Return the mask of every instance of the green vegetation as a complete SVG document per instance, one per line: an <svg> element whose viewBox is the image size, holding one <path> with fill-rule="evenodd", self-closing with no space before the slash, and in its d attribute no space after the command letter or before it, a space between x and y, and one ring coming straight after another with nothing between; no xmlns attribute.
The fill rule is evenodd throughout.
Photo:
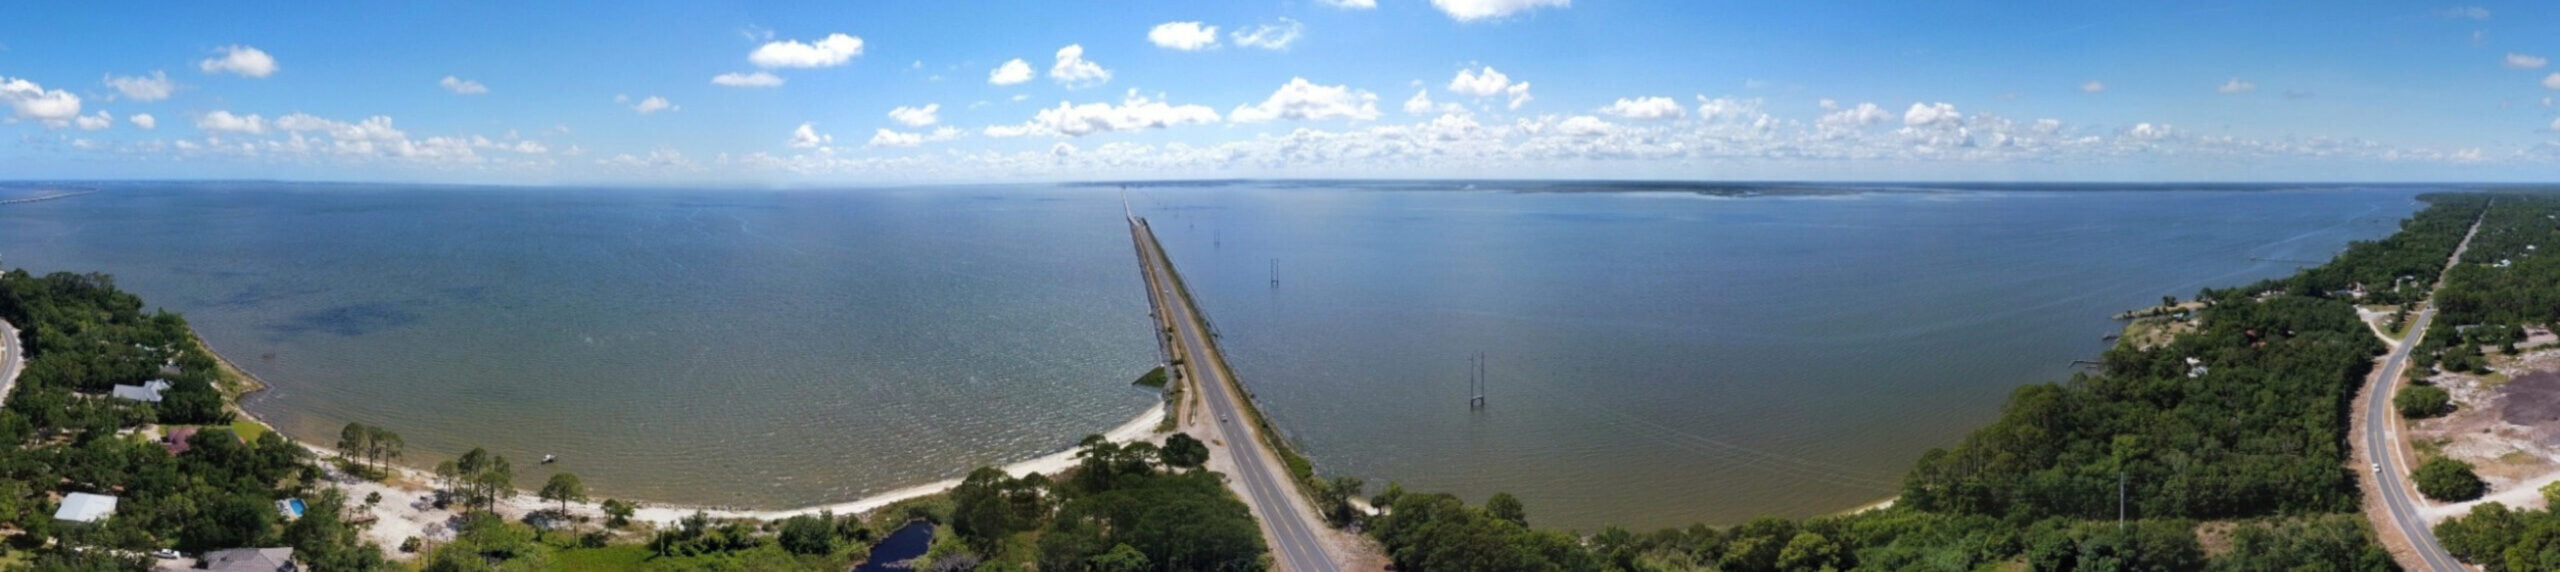
<svg viewBox="0 0 2560 572"><path fill-rule="evenodd" d="M574 473L560 472L550 477L544 486L537 491L537 496L542 499L559 503L558 511L562 514L567 514L567 504L573 502L583 502L587 500L586 492L580 479Z"/></svg>
<svg viewBox="0 0 2560 572"><path fill-rule="evenodd" d="M2330 514L2239 528L2231 535L2231 551L2210 561L2208 570L2236 572L2268 570L2389 570L2396 567L2388 553L2371 541L2367 521L2359 514Z"/></svg>
<svg viewBox="0 0 2560 572"><path fill-rule="evenodd" d="M513 497L519 492L514 488L511 462L502 455L494 455L477 446L455 460L439 464L435 471L464 506L492 510L499 500Z"/></svg>
<svg viewBox="0 0 2560 572"><path fill-rule="evenodd" d="M2436 457L2423 462L2413 472L2413 479L2419 492L2432 499L2443 502L2453 502L2473 500L2481 496L2487 487L2476 474L2470 463L2446 457Z"/></svg>
<svg viewBox="0 0 2560 572"><path fill-rule="evenodd" d="M1210 457L1210 452L1204 443L1184 433L1176 433L1168 438L1159 453L1164 465L1172 469L1198 469L1203 467Z"/></svg>
<svg viewBox="0 0 2560 572"><path fill-rule="evenodd" d="M2394 570L2356 510L2360 494L2347 462L2350 401L2384 348L2356 314L2355 304L2399 305L2423 298L2466 231L2491 200L2484 194L2422 196L2430 205L2385 239L2352 244L2332 262L2287 278L2197 294L2177 332L2119 345L2102 356L2102 373L2017 389L1997 420L1951 448L1927 452L1907 476L1896 508L1797 521L1767 517L1726 529L1696 526L1640 534L1613 527L1592 536L1587 548L1538 536L1506 494L1476 510L1449 496L1408 494L1393 484L1375 502L1392 509L1369 528L1403 570L1817 570L1821 569L1958 570L2019 565L2038 570ZM2197 521L2234 519L2230 550L2208 557L2197 538Z"/></svg>
<svg viewBox="0 0 2560 572"><path fill-rule="evenodd" d="M2403 388L2394 398L2393 403L2400 414L2409 419L2419 419L2436 417L2451 412L2452 406L2449 393L2442 388L2430 385L2411 385Z"/></svg>
<svg viewBox="0 0 2560 572"><path fill-rule="evenodd" d="M145 313L142 299L116 289L107 275L58 273L40 277L19 270L0 274L0 316L21 327L29 353L26 367L0 416L0 523L20 531L0 541L1 558L37 569L143 569L140 555L165 547L188 551L290 545L316 569L365 570L384 566L378 549L364 543L343 521L344 497L319 485L322 470L307 452L271 431L249 435L232 429L236 418L219 391L225 375L176 313ZM115 512L98 523L69 523L52 519L60 494L89 493L119 497ZM157 404L105 396L112 385L140 385L155 379L170 382ZM198 426L179 455L154 439L180 425ZM305 498L306 516L287 525L277 513L276 499Z"/></svg>
<svg viewBox="0 0 2560 572"><path fill-rule="evenodd" d="M926 557L938 566L1037 567L1043 570L1260 570L1268 567L1265 546L1246 506L1225 490L1220 475L1205 470L1180 468L1168 459L1168 451L1146 443L1117 444L1096 435L1084 439L1077 466L1055 481L1037 474L1014 477L992 467L973 471L950 495L950 535L941 535Z"/></svg>
<svg viewBox="0 0 2560 572"><path fill-rule="evenodd" d="M387 430L358 423L349 423L342 429L337 448L340 455L349 462L340 466L348 472L370 480L381 481L389 475L388 463L400 457L406 444L398 434ZM359 461L367 464L353 464Z"/></svg>
<svg viewBox="0 0 2560 572"><path fill-rule="evenodd" d="M1140 386L1158 389L1164 389L1168 382L1168 378L1165 367L1157 366L1140 377L1133 383Z"/></svg>
<svg viewBox="0 0 2560 572"><path fill-rule="evenodd" d="M2531 571L2560 569L2560 514L2549 510L2513 510L2501 503L2489 502L2474 507L2468 515L2437 524L2435 531L2446 550L2463 561L2479 565L2492 572Z"/></svg>

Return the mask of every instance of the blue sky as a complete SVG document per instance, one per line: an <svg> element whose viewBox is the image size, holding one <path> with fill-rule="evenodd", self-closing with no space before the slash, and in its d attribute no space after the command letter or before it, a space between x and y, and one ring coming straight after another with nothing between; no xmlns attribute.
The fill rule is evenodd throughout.
<svg viewBox="0 0 2560 572"><path fill-rule="evenodd" d="M863 0L820 3L461 3L382 7L333 4L12 3L0 14L0 170L9 178L246 178L548 184L673 183L764 185L1227 177L1492 177L1960 180L2551 180L2560 170L2560 74L2545 58L2560 53L2560 9L2545 3L2427 4L2396 2L1758 2L1559 0L1388 0L925 2ZM1030 73L995 81L1012 60Z"/></svg>

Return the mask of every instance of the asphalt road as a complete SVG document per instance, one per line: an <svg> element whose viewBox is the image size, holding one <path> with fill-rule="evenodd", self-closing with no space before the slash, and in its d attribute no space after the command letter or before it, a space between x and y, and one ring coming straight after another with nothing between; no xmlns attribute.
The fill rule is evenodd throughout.
<svg viewBox="0 0 2560 572"><path fill-rule="evenodd" d="M17 377L23 368L23 360L24 348L17 329L5 320L0 320L0 403L5 403L6 398L12 391Z"/></svg>
<svg viewBox="0 0 2560 572"><path fill-rule="evenodd" d="M1263 520L1266 537L1279 569L1298 572L1334 572L1340 569L1317 536L1313 513L1290 483L1284 466L1269 452L1248 421L1242 402L1226 375L1223 358L1210 343L1205 322L1171 281L1172 268L1143 219L1133 217L1130 222L1151 287L1170 304L1168 309L1174 330L1174 341L1190 359L1184 362L1186 379L1196 380L1216 418L1217 437L1228 447L1237 473L1230 476L1243 484L1243 498Z"/></svg>
<svg viewBox="0 0 2560 572"><path fill-rule="evenodd" d="M2366 405L2363 442L2367 457L2379 465L2379 470L2372 469L2378 482L2388 519L2414 547L2424 569L2443 571L2465 570L2458 560L2448 553L2433 534L2430 521L2420 510L2421 505L2408 479L2410 466L2402 455L2395 432L2396 412L2390 402L2401 382L2409 355L2422 339L2436 312L2429 305L2420 309L2408 331L2389 355ZM2476 222L2445 267L2449 270L2458 260L2480 223ZM2441 289L2441 275L2433 288Z"/></svg>

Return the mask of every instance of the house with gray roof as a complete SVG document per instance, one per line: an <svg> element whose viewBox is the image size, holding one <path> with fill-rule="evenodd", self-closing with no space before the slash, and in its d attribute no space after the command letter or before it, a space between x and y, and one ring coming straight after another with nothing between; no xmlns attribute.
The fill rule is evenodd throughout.
<svg viewBox="0 0 2560 572"><path fill-rule="evenodd" d="M162 401L161 392L170 388L172 384L165 380L154 379L139 386L121 384L113 386L110 394L115 397L135 401L154 403Z"/></svg>
<svg viewBox="0 0 2560 572"><path fill-rule="evenodd" d="M293 559L293 549L289 547L245 548L213 551L205 553L201 559L204 569L221 572L298 572L300 568Z"/></svg>

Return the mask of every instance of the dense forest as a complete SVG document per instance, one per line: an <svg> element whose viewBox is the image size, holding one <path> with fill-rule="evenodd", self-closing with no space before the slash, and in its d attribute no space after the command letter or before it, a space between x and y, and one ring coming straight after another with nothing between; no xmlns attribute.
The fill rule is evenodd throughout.
<svg viewBox="0 0 2560 572"><path fill-rule="evenodd" d="M141 299L116 289L108 276L60 273L37 277L20 270L0 274L0 316L21 327L30 357L0 416L0 475L0 545L7 548L0 567L45 570L128 570L148 567L147 553L167 547L185 551L289 545L308 567L326 570L364 570L382 565L381 551L360 541L338 517L345 499L315 490L321 471L306 451L271 432L234 430L220 390L225 381L211 356L197 345L184 320L173 313L144 313ZM120 498L112 516L96 523L71 523L52 518L64 494L103 494ZM113 385L139 385L154 379L170 382L158 404L105 396ZM142 427L201 426L178 455ZM281 498L304 498L311 506L304 518L285 523L273 503Z"/></svg>
<svg viewBox="0 0 2560 572"><path fill-rule="evenodd" d="M2491 203L2485 194L2436 194L2420 197L2429 204L2386 239L2353 243L2331 262L2286 278L2197 294L2196 330L2153 348L2120 345L2103 356L2101 373L2016 389L1997 420L1948 449L1928 451L1907 476L1897 505L1889 509L1799 520L1763 518L1728 528L1699 526L1640 533L1609 527L1583 541L1533 529L1520 510L1492 502L1479 509L1447 495L1408 493L1392 485L1373 502L1387 511L1366 525L1403 570L1969 570L2008 562L2039 570L2392 570L2397 566L2377 544L2358 510L2359 492L2346 458L2350 402L2384 348L2355 314L2355 304L2392 305L2422 299L2470 226Z"/></svg>

